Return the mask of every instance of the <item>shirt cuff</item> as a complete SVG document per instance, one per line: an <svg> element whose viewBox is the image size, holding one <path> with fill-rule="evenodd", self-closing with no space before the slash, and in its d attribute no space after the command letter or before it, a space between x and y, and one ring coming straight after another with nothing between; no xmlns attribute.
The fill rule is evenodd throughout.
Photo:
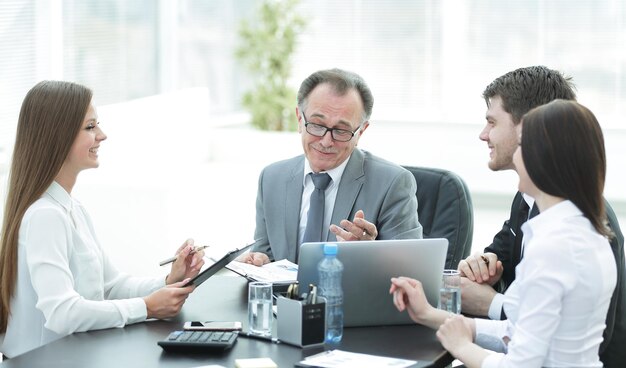
<svg viewBox="0 0 626 368"><path fill-rule="evenodd" d="M487 319L478 318L474 318L475 324L475 331L476 335L483 334L493 334L494 331L493 326L494 321L485 320Z"/></svg>
<svg viewBox="0 0 626 368"><path fill-rule="evenodd" d="M109 301L115 304L122 318L122 323L117 327L122 327L125 325L127 325L145 321L147 318L147 307L143 298L129 298L131 299L115 300Z"/></svg>
<svg viewBox="0 0 626 368"><path fill-rule="evenodd" d="M501 318L504 299L504 295L499 293L494 296L490 305L488 313L488 317L493 320L500 320Z"/></svg>
<svg viewBox="0 0 626 368"><path fill-rule="evenodd" d="M474 342L481 347L498 352L506 352L507 348L503 341L503 337L510 336L508 329L509 321L495 321L479 318L475 318L475 330L476 336Z"/></svg>
<svg viewBox="0 0 626 368"><path fill-rule="evenodd" d="M491 353L484 359L481 365L481 368L495 368L499 367L501 362L505 355L501 353Z"/></svg>

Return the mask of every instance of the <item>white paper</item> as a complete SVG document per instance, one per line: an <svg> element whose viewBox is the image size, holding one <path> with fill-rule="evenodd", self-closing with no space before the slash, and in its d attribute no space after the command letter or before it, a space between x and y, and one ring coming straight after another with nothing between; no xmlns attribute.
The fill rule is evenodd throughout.
<svg viewBox="0 0 626 368"><path fill-rule="evenodd" d="M248 278L249 279L257 281L266 281L278 284L296 283L297 277L298 265L295 264L285 259L278 261L269 263L260 267L249 264L236 261L230 263L225 267Z"/></svg>
<svg viewBox="0 0 626 368"><path fill-rule="evenodd" d="M417 361L415 361L377 356L366 354L355 353L338 350L331 350L305 358L300 364L318 367L332 368L337 367L353 368L374 367L383 368L387 367L392 368L401 368L408 367L417 363Z"/></svg>

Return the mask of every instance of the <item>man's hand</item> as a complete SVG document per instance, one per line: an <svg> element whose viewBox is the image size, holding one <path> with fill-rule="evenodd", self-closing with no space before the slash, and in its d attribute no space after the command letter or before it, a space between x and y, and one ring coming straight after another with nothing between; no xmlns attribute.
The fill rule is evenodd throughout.
<svg viewBox="0 0 626 368"><path fill-rule="evenodd" d="M269 257L265 253L259 252L249 252L241 255L235 260L237 261L250 264L257 266L262 266L270 262Z"/></svg>
<svg viewBox="0 0 626 368"><path fill-rule="evenodd" d="M486 283L492 286L501 278L503 271L503 266L501 261L498 261L496 254L492 253L478 253L470 256L463 260L459 263L458 268L462 276L478 283Z"/></svg>
<svg viewBox="0 0 626 368"><path fill-rule="evenodd" d="M352 222L345 219L340 222L341 227L334 225L330 225L330 231L337 236L338 241L370 240L375 240L378 234L376 226L364 219L364 213L362 210L358 210L355 214L354 218Z"/></svg>
<svg viewBox="0 0 626 368"><path fill-rule="evenodd" d="M487 317L489 312L489 308L494 297L497 293L490 284L484 283L480 284L465 277L461 277L461 295L462 305L461 309L463 313L481 317Z"/></svg>

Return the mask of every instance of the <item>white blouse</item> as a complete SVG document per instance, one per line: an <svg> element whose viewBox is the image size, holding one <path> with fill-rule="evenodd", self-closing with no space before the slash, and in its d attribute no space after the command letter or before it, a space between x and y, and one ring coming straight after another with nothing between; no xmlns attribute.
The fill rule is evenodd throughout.
<svg viewBox="0 0 626 368"><path fill-rule="evenodd" d="M165 278L143 278L131 277L118 271L111 263L98 242L91 220L82 205L74 199L57 183L53 182L41 198L31 205L25 214L19 231L18 246L18 274L15 292L11 302L11 313L5 335L0 337L0 349L7 357L13 357L75 332L116 327L143 321L147 318L147 308L142 298L165 285Z"/></svg>
<svg viewBox="0 0 626 368"><path fill-rule="evenodd" d="M505 336L510 339L506 354L497 353L489 355L483 362L482 367L602 367L598 354L610 300L616 284L616 265L608 240L596 232L590 222L571 201L563 201L523 224L525 247L525 256L516 268L516 278L505 294L504 308L508 317L508 321L495 321L476 319L477 341L484 341L485 335L502 341Z"/></svg>

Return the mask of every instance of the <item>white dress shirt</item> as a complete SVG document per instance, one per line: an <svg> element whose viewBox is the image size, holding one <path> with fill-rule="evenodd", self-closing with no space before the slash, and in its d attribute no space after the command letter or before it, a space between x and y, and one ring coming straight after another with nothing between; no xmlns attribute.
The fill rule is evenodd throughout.
<svg viewBox="0 0 626 368"><path fill-rule="evenodd" d="M145 320L147 316L146 305L142 298L165 285L165 278L134 278L119 272L111 263L99 244L91 221L85 209L54 181L41 198L31 205L24 215L19 232L18 245L18 272L15 292L11 301L11 313L5 335L0 337L0 349L7 357L13 357L75 332L116 327Z"/></svg>
<svg viewBox="0 0 626 368"><path fill-rule="evenodd" d="M516 278L505 294L504 308L508 317L508 321L495 321L476 319L477 342L480 334L499 338L510 337L507 354L496 353L489 355L483 362L482 367L602 367L598 354L610 300L616 284L616 266L608 240L596 232L590 222L572 202L565 201L553 206L527 222L522 227L525 239L525 256L516 268Z"/></svg>
<svg viewBox="0 0 626 368"><path fill-rule="evenodd" d="M325 229L324 235L328 232L340 181L349 160L349 156L342 164L337 167L326 172L331 177L331 181L325 192L324 216L323 229ZM314 172L310 167L309 161L305 157L304 168L302 203L300 213L299 232L298 236L299 244L301 244L304 237L307 221L307 216L310 205L310 198L315 188L314 184L310 175L307 175Z"/></svg>

